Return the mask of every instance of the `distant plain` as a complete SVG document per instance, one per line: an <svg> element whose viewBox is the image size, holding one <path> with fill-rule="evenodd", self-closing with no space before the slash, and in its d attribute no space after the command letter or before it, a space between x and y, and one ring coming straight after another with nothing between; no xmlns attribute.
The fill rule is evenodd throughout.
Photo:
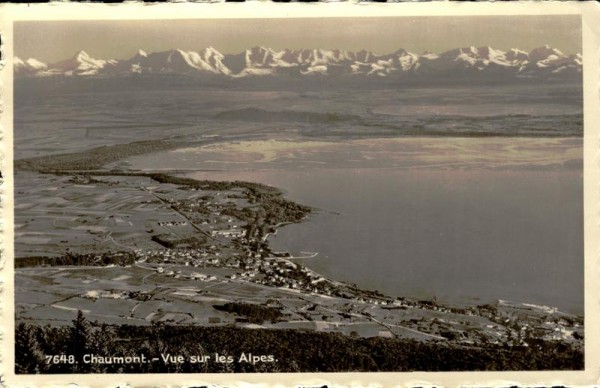
<svg viewBox="0 0 600 388"><path fill-rule="evenodd" d="M582 104L580 87L550 85L533 88L519 86L367 91L359 93L327 92L255 92L200 90L181 90L57 95L52 98L18 95L15 114L15 158L80 151L103 145L151 139L177 139L201 145L115 161L109 168L159 170L188 170L190 176L210 179L262 181L285 189L291 199L322 210L304 223L283 228L272 243L279 249L318 251L320 255L304 264L328 276L393 293L450 300L483 301L505 298L552 305L579 314L583 309L583 287Z"/></svg>

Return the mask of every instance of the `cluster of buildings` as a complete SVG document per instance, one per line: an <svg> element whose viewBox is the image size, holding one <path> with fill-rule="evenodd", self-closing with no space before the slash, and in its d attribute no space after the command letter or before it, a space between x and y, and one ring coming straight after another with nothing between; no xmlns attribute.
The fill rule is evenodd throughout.
<svg viewBox="0 0 600 388"><path fill-rule="evenodd" d="M178 211L186 214L186 216L194 225L198 225L213 237L218 238L243 238L246 234L244 227L246 223L237 219L237 218L223 213L228 209L235 208L234 204L230 202L222 204L204 199L190 199L182 200L168 199L169 203ZM183 226L187 225L187 221L160 221L157 226Z"/></svg>
<svg viewBox="0 0 600 388"><path fill-rule="evenodd" d="M199 224L214 224L218 223L231 224L230 227L238 227L244 223L236 222L236 218L226 214L228 209L236 209L236 205L232 202L218 203L219 202L209 200L205 198L180 200L170 199L168 201L177 211L185 213L189 215L194 215Z"/></svg>
<svg viewBox="0 0 600 388"><path fill-rule="evenodd" d="M210 265L219 265L221 262L221 253L219 249L216 245L212 245L206 249L198 249L194 248L184 249L167 249L145 250L138 249L134 253L137 261L142 262L152 262L161 263L165 262L197 266Z"/></svg>
<svg viewBox="0 0 600 388"><path fill-rule="evenodd" d="M245 235L245 231L241 229L233 228L232 229L228 229L212 230L210 234L214 237L240 238Z"/></svg>
<svg viewBox="0 0 600 388"><path fill-rule="evenodd" d="M179 264L196 267L219 267L236 269L235 274L230 275L229 279L243 279L258 284L326 295L339 295L339 287L320 275L305 267L279 257L265 257L261 254L245 253L243 258L238 254L224 256L218 247L214 245L206 249L198 249L172 250L168 249L146 250L135 250L136 261L146 262ZM181 274L167 270L162 267L158 267L158 272L168 276L175 276ZM192 276L199 280L208 280L207 276Z"/></svg>
<svg viewBox="0 0 600 388"><path fill-rule="evenodd" d="M439 305L433 301L417 301L400 298L394 299L378 294L366 292L353 294L345 285L335 283L303 266L282 257L273 257L264 252L258 254L248 251L241 252L232 251L228 253L222 247L214 245L201 249L172 249L138 250L133 253L138 261L157 262L156 271L164 276L208 282L215 281L246 281L256 284L293 290L303 293L350 298L352 309L361 315L370 316L373 308L379 307L380 311L386 310L414 308L423 309L444 313L454 313L465 316L476 316L489 319L490 324L479 327L476 323L471 330L464 330L464 325L469 325L468 321L452 322L439 318L414 319L401 322L402 326L433 336L443 336L450 340L466 344L495 343L505 343L511 346L527 346L527 338L563 341L577 341L583 338L583 323L569 321L556 311L535 306L498 304L466 307L459 309ZM85 297L94 298L123 298L125 295L109 292L91 292ZM182 267L227 268L231 270L220 274L204 273L191 268L186 270ZM353 314L345 314L352 320Z"/></svg>
<svg viewBox="0 0 600 388"><path fill-rule="evenodd" d="M321 294L326 295L337 295L339 291L338 287L333 284L328 280L305 267L296 264L280 258L262 261L257 270L263 275L260 279L251 280L256 283L270 286L296 290L304 292Z"/></svg>
<svg viewBox="0 0 600 388"><path fill-rule="evenodd" d="M159 221L158 224L160 226L183 226L187 225L187 221Z"/></svg>

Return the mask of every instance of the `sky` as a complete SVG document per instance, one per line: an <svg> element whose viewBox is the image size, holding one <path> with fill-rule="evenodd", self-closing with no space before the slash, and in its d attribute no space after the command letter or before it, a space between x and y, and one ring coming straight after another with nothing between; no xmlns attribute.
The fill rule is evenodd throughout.
<svg viewBox="0 0 600 388"><path fill-rule="evenodd" d="M136 20L124 21L38 21L16 22L14 29L14 51L16 56L24 59L32 57L47 63L51 63L71 57L80 50L84 50L93 57L101 59L124 59L132 57L140 48L149 53L177 49L198 51L210 45L223 53L238 53L253 46L263 46L278 50L309 48L338 49L356 51L364 49L380 54L389 53L401 48L419 54L427 50L436 53L459 47L486 46L504 50L516 47L526 51L547 44L569 54L581 52L581 22L579 16L546 16L488 16L404 17L261 19Z"/></svg>

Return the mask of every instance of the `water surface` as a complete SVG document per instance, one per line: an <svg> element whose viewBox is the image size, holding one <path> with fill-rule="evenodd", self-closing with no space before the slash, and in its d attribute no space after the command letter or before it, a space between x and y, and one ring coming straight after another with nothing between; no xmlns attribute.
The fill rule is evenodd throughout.
<svg viewBox="0 0 600 388"><path fill-rule="evenodd" d="M322 209L305 223L283 227L271 244L276 250L319 251L317 258L304 261L310 267L326 275L391 294L425 298L436 297L443 301L484 302L503 299L551 305L573 312L583 312L583 283L582 204L581 176L573 172L512 171L508 172L455 171L451 172L355 170L321 170L291 174L279 172L244 173L224 176L262 182L285 188L290 198ZM199 173L194 176L201 178L220 178L220 174Z"/></svg>
<svg viewBox="0 0 600 388"><path fill-rule="evenodd" d="M465 139L421 138L417 139L387 139L339 142L239 142L173 151L131 158L126 163L132 168L197 168L201 166L217 166L221 171L198 171L189 175L199 179L256 181L282 188L291 199L320 209L305 222L281 228L271 243L276 250L320 252L316 258L305 260L305 264L325 275L396 296L432 298L447 302L483 303L501 299L556 306L565 311L583 313L583 203L581 165L581 139Z"/></svg>

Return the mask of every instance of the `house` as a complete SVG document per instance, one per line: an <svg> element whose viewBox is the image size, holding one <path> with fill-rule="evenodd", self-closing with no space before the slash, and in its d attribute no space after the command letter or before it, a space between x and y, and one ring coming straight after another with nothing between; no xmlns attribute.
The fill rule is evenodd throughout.
<svg viewBox="0 0 600 388"><path fill-rule="evenodd" d="M230 237L234 238L237 237L241 237L244 235L244 231L236 229L236 230L229 229L226 229L222 230L215 230L211 231L211 234L214 238L214 236L225 237Z"/></svg>

